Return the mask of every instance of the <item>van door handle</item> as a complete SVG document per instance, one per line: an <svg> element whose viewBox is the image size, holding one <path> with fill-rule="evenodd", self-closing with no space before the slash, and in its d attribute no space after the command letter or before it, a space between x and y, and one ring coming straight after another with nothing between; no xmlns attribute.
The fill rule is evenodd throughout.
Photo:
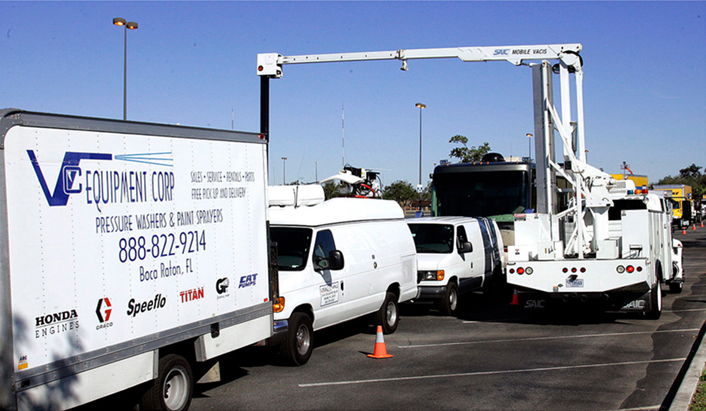
<svg viewBox="0 0 706 411"><path fill-rule="evenodd" d="M345 290L344 289L344 283L342 280L340 284L341 288L341 291Z"/></svg>

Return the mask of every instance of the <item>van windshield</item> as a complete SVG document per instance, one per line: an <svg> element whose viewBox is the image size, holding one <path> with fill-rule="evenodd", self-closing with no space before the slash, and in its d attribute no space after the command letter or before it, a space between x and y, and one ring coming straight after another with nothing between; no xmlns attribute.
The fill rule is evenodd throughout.
<svg viewBox="0 0 706 411"><path fill-rule="evenodd" d="M312 230L304 228L296 228L270 227L270 234L272 241L277 243L278 255L277 254L278 268L282 271L300 271L305 268L311 242L312 234Z"/></svg>
<svg viewBox="0 0 706 411"><path fill-rule="evenodd" d="M453 249L454 230L452 225L434 224L417 224L411 223L408 224L415 243L417 253L451 253Z"/></svg>

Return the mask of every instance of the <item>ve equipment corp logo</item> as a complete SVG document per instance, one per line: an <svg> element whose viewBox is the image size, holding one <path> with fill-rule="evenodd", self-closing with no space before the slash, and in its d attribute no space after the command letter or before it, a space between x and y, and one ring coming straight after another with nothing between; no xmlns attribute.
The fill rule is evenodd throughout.
<svg viewBox="0 0 706 411"><path fill-rule="evenodd" d="M114 155L107 153L73 152L66 152L52 194L50 190L34 150L26 150L49 206L66 206L70 195L86 191L86 200L88 204L95 204L100 212L100 204L124 203L129 202L157 202L172 201L172 194L175 181L173 172L154 171L150 174L144 170L128 170L124 169L112 170L83 168L79 167L82 160L99 161L111 161L115 160L169 167L173 166L172 152Z"/></svg>

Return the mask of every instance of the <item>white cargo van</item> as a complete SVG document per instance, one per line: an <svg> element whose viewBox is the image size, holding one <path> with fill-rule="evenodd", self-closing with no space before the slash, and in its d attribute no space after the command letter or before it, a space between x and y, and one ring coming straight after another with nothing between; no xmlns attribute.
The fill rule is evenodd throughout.
<svg viewBox="0 0 706 411"><path fill-rule="evenodd" d="M401 209L395 201L348 198L339 198L323 201L323 189L318 185L269 187L270 201L269 215L271 223L270 234L278 249L280 311L275 313L275 336L269 340L268 345L280 343L281 354L290 364L301 365L307 362L313 350L313 331L369 314L375 313L375 325L382 325L385 333L394 333L399 321L398 303L417 296L415 246Z"/></svg>
<svg viewBox="0 0 706 411"><path fill-rule="evenodd" d="M486 218L454 217L428 217L407 220L416 245L418 266L419 301L435 301L442 312L452 314L457 311L459 295L482 288L487 292L494 285L502 281L504 254L503 244L497 224L493 220Z"/></svg>

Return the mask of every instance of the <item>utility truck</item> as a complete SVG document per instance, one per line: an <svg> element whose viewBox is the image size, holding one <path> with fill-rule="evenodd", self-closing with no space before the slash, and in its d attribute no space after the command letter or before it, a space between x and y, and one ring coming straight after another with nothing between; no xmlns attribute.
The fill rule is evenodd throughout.
<svg viewBox="0 0 706 411"><path fill-rule="evenodd" d="M536 200L532 208L524 206L524 212L513 211L513 232L517 238L508 244L507 283L520 291L541 296L533 302L543 306L546 300L594 299L610 302L613 308L638 311L657 317L661 311L661 283L667 283L676 291L681 290L683 275L678 260L678 243L673 242L667 225L669 207L664 199L648 193L637 194L631 181L618 182L609 175L587 164L584 130L583 95L583 60L579 54L582 49L580 44L541 45L398 50L392 51L286 56L276 53L258 54L257 71L261 78L261 120L268 128L269 108L269 79L282 77L284 64L296 64L382 60L402 60L402 70L408 70L408 59L458 58L465 62L507 61L517 66L528 66L532 71L536 163L533 177ZM554 101L554 73L559 77L560 108ZM557 160L556 134L561 142L561 154ZM519 176L518 181L525 185L526 176ZM566 181L565 187L556 183L561 179ZM572 77L576 92L572 97Z"/></svg>
<svg viewBox="0 0 706 411"><path fill-rule="evenodd" d="M276 271L270 272L267 220L267 140L260 134L37 113L9 109L0 111L1 162L0 183L0 409L68 409L134 387L142 409L183 410L189 408L194 382L205 375L212 382L218 376L218 356L272 336L272 302L276 288Z"/></svg>
<svg viewBox="0 0 706 411"><path fill-rule="evenodd" d="M673 201L673 224L675 228L680 229L686 228L695 223L696 219L694 203L692 196L692 187L688 185L670 184L666 185L656 185L652 188L656 191L662 191L666 193L669 198Z"/></svg>

